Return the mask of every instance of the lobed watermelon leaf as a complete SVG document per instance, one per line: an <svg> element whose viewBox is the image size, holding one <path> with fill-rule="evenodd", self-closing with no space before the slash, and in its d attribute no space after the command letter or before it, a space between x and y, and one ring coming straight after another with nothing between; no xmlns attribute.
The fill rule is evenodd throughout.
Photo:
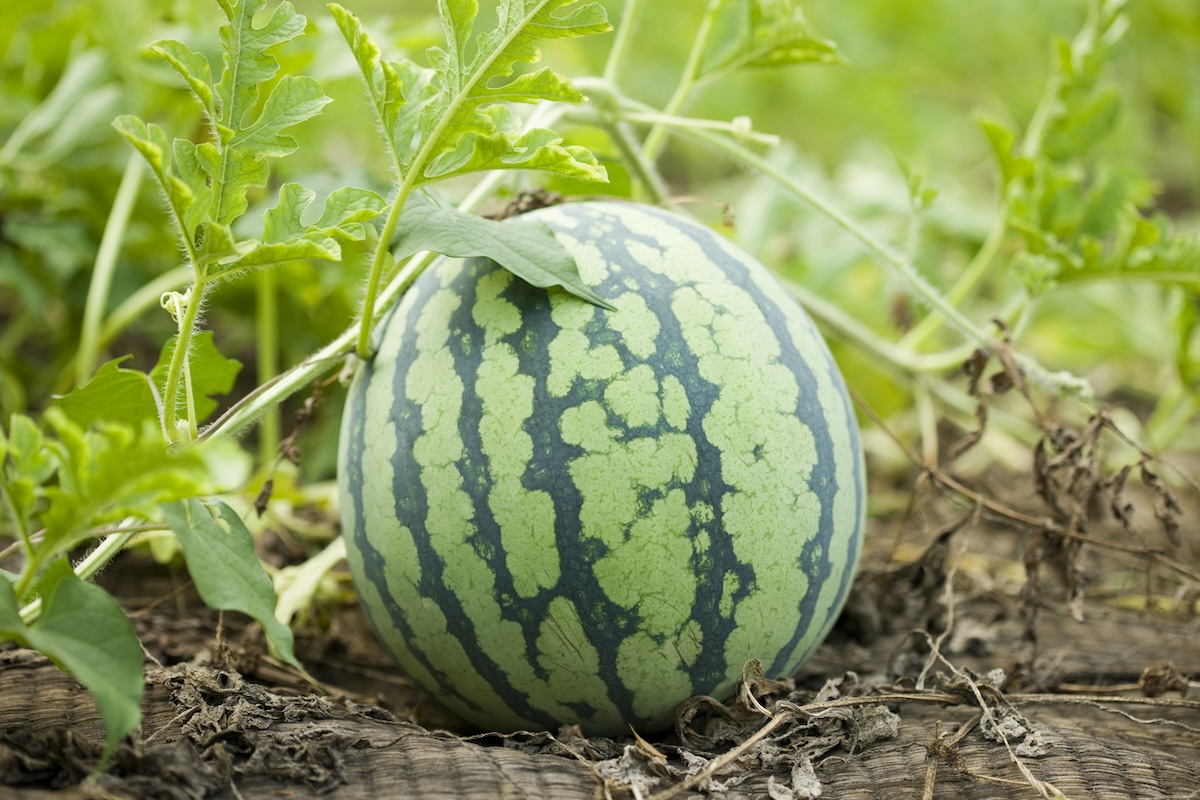
<svg viewBox="0 0 1200 800"><path fill-rule="evenodd" d="M586 148L564 145L560 136L544 128L525 129L506 103L581 102L584 98L566 78L546 68L513 77L518 63L536 63L542 57L537 42L543 39L567 39L611 30L603 7L594 2L578 5L578 0L499 0L497 28L474 36L474 28L479 9L477 0L439 0L438 7L446 45L427 50L432 69L422 68L407 60L395 63L384 61L382 52L352 13L336 3L328 6L359 67L399 185L370 267L356 348L359 357L368 358L376 298L390 261L389 245L413 191L426 184L464 174L501 169L536 169L591 181L607 181L606 171ZM544 275L537 279L559 285L592 303L600 300L584 288L573 267L562 276ZM418 250L444 251L456 242L439 244L433 235ZM442 226L439 233L455 233ZM403 238L412 239L411 229Z"/></svg>
<svg viewBox="0 0 1200 800"><path fill-rule="evenodd" d="M1111 168L1095 166L1098 147L1117 128L1120 94L1102 81L1113 50L1128 29L1124 0L1094 3L1082 32L1072 41L1058 41L1050 83L1023 137L1008 124L985 117L978 121L991 146L1005 190L1005 215L1008 226L1023 238L1026 250L1011 261L1011 269L1033 296L1067 282L1129 278L1193 287L1200 286L1200 237L1176 234L1165 216L1144 213L1153 202L1156 186Z"/></svg>
<svg viewBox="0 0 1200 800"><path fill-rule="evenodd" d="M698 82L713 81L742 68L774 67L809 63L836 64L844 62L836 43L815 36L800 7L790 0L726 0L720 4L713 28L723 34L712 43L697 75Z"/></svg>
<svg viewBox="0 0 1200 800"><path fill-rule="evenodd" d="M512 77L517 63L536 63L541 57L538 40L572 38L611 30L604 10L597 2L577 6L578 0L503 0L499 6L499 27L471 39L478 10L477 0L440 0L439 8L447 45L428 50L432 69L421 68L408 60L390 64L354 14L338 4L328 6L359 66L396 171L411 187L457 175L494 169L533 168L591 181L606 181L606 172L586 148L561 146L561 138L545 128L522 132L519 120L504 107L504 103L581 102L584 96L563 76L547 68Z"/></svg>
<svg viewBox="0 0 1200 800"><path fill-rule="evenodd" d="M214 140L199 144L177 139L169 148L163 131L132 116L120 116L113 125L143 154L164 191L186 241L194 246L200 226L205 225L200 263L206 265L238 254L229 226L247 210L249 190L266 185L269 173L266 158L285 156L295 151L298 143L283 131L318 114L330 100L315 79L286 75L267 91L261 110L252 120L249 115L258 102L260 89L271 85L280 64L267 50L301 35L306 21L288 2L281 3L263 26L255 28L252 21L266 0L221 1L226 22L220 29L224 67L219 82L213 86L210 67L204 56L173 40L153 44L151 51L168 62L181 75L212 125Z"/></svg>
<svg viewBox="0 0 1200 800"><path fill-rule="evenodd" d="M5 501L0 510L9 523L17 528L23 541L27 543L29 534L42 492L41 488L58 470L58 462L47 446L44 435L31 418L15 413L11 418L7 435L0 427L0 497Z"/></svg>
<svg viewBox="0 0 1200 800"><path fill-rule="evenodd" d="M314 224L306 226L301 223L301 216L315 198L315 193L295 183L287 183L280 188L278 205L264 213L263 240L245 240L237 244L239 254L235 259L223 262L209 271L211 276L224 278L245 270L269 267L295 260L306 259L336 261L341 259L341 245L350 241L360 241L366 238L366 228L363 223L377 217L388 205L378 193L354 187L344 187L333 192L327 197L321 218Z"/></svg>

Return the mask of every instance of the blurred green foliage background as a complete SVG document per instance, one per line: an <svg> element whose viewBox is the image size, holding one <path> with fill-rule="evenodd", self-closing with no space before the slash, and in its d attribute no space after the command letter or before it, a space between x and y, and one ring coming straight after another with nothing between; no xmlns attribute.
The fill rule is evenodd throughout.
<svg viewBox="0 0 1200 800"><path fill-rule="evenodd" d="M975 118L981 112L1020 130L1029 122L1051 72L1055 37L1071 38L1087 14L1084 0L966 3L959 0L810 0L803 7L817 35L836 41L846 63L738 73L698 92L688 113L722 121L747 114L757 130L781 136L777 162L899 248L911 228L907 168L939 193L921 228L917 261L934 285L947 286L979 249L999 208L1000 180L991 149ZM177 0L9 0L0 19L0 414L39 408L72 386L82 310L108 213L132 152L108 124L118 113L135 113L178 136L201 137L202 123L173 70L144 53L155 39L175 37L217 60L215 3ZM1157 285L1104 281L1044 297L1021 343L1051 368L1073 370L1146 417L1173 418L1160 445L1195 443L1188 427L1200 382L1194 351L1196 294ZM1123 175L1184 232L1200 229L1200 5L1192 0L1135 0L1129 7L1131 28L1103 73L1120 94L1119 118L1091 155L1104 169ZM901 287L825 219L715 153L675 140L660 165L674 193L697 198L688 208L717 225L723 204L731 204L738 239L768 264L834 303L889 340L903 335L909 314ZM338 35L305 37L281 55L285 71L312 74L335 100L317 120L298 129L301 150L278 166L273 181L297 180L321 193L349 183L388 192L387 177L353 62ZM109 356L132 354L131 366L148 370L173 328L156 295L180 259L154 187L145 180L122 248L108 309L138 312L105 345ZM280 279L282 364L295 363L345 328L354 317L362 280L361 254L351 253L343 265L292 264ZM656 105L670 97L704 7L703 2L649 2L620 81L627 94ZM348 3L377 38L401 52L419 54L438 39L433 0ZM251 365L255 361L254 285L224 287L205 318L221 351ZM911 392L860 351L834 343L850 381L901 427L913 404ZM600 73L611 44L611 35L546 47L546 63L573 78ZM305 469L315 478L331 474L337 402L309 432ZM1021 283L1009 270L998 270L970 312L981 324ZM566 126L564 132L609 159L613 194L628 193L629 184L602 133ZM300 0L310 31L334 31L323 3ZM244 369L234 396L255 386L254 369ZM614 24L620 24L622 2L604 0ZM596 188L559 184L559 190L595 192ZM1171 392L1175 399L1165 411L1158 401Z"/></svg>

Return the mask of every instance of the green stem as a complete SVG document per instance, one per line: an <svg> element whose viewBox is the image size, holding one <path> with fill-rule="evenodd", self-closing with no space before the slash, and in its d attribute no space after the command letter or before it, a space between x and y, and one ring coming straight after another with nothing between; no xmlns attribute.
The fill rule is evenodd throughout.
<svg viewBox="0 0 1200 800"><path fill-rule="evenodd" d="M642 0L626 0L623 16L616 32L614 42L608 56L603 74L605 81L614 86L619 84L619 72L621 68L628 60L632 42L632 34L638 14L642 7Z"/></svg>
<svg viewBox="0 0 1200 800"><path fill-rule="evenodd" d="M103 347L132 322L148 309L158 304L160 297L165 293L177 290L187 284L192 272L188 267L179 267L162 274L140 287L116 307L105 321L99 336L99 345Z"/></svg>
<svg viewBox="0 0 1200 800"><path fill-rule="evenodd" d="M120 249L140 189L145 161L135 149L129 155L123 175L107 220L98 251L86 300L80 336L79 350L76 359L76 385L83 385L94 372L100 348L100 331Z"/></svg>
<svg viewBox="0 0 1200 800"><path fill-rule="evenodd" d="M89 580L101 571L107 564L111 562L136 534L146 529L138 525L136 530L127 527L119 533L111 535L102 540L99 545L82 560L73 567L77 576L84 580ZM40 613L42 599L38 598L21 608L20 613L22 621L29 625L36 620ZM131 517L123 521L122 526L133 526L136 520Z"/></svg>
<svg viewBox="0 0 1200 800"><path fill-rule="evenodd" d="M257 382L261 385L275 378L280 372L280 358L277 271L265 270L257 273L256 321L256 354ZM271 464L278 452L281 435L281 427L279 414L273 411L265 414L259 432L259 454L260 464Z"/></svg>
<svg viewBox="0 0 1200 800"><path fill-rule="evenodd" d="M371 358L370 339L380 287L386 264L391 258L391 242L402 211L412 190L410 177L416 172L410 171L393 202L380 234L379 240L373 256L364 297L355 350L357 356L364 360Z"/></svg>
<svg viewBox="0 0 1200 800"><path fill-rule="evenodd" d="M629 111L621 115L627 122L666 126L676 129L693 128L725 133L740 139L771 147L778 146L782 140L778 136L740 128L735 122L694 118L662 113L641 113Z"/></svg>
<svg viewBox="0 0 1200 800"><path fill-rule="evenodd" d="M987 236L971 261L945 295L947 303L957 308L976 291L989 270L1007 231L1006 213L1002 210L997 216ZM920 349L944 322L943 316L935 311L926 316L901 339L900 346L913 351Z"/></svg>
<svg viewBox="0 0 1200 800"><path fill-rule="evenodd" d="M664 180L652 161L644 154L628 124L616 118L607 118L603 124L626 166L636 177L639 183L645 190L649 202L658 205L663 205L670 195L670 191Z"/></svg>
<svg viewBox="0 0 1200 800"><path fill-rule="evenodd" d="M185 388L189 396L188 409L189 432L194 439L196 427L193 408L190 399L190 376L186 375L187 367L187 357L191 339L207 285L197 270L182 317L178 322L178 334L165 382L164 401L164 429L170 442L179 442L178 419L179 393L182 385L189 384Z"/></svg>
<svg viewBox="0 0 1200 800"><path fill-rule="evenodd" d="M781 279L788 290L815 319L833 329L841 336L872 356L875 363L889 363L909 373L938 373L961 366L975 348L970 344L938 354L917 354L899 347L876 333L835 304L828 301L799 284L785 279Z"/></svg>
<svg viewBox="0 0 1200 800"><path fill-rule="evenodd" d="M676 89L663 110L666 115L675 115L684 107L694 88L696 79L703 57L708 50L715 31L715 18L724 0L709 0L693 41L693 44ZM656 162L664 146L668 129L666 125L656 125L647 136L642 149L649 161Z"/></svg>

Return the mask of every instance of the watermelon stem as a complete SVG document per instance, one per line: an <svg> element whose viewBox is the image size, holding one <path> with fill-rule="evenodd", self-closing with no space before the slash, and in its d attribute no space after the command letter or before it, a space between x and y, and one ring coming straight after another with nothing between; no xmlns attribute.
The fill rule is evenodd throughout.
<svg viewBox="0 0 1200 800"><path fill-rule="evenodd" d="M721 8L725 4L725 0L709 0L697 31L680 79L673 94L662 111L669 115L674 115L681 111L689 99L695 86L704 55L709 51L713 37L717 28L715 24L716 17ZM652 128L643 144L643 155L651 162L657 161L665 145L668 129L666 125L660 124Z"/></svg>

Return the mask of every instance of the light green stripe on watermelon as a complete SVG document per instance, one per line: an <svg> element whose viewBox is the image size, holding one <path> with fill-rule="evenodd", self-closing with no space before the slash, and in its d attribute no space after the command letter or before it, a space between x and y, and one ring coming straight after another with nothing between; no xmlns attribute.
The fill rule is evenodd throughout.
<svg viewBox="0 0 1200 800"><path fill-rule="evenodd" d="M833 516L839 520L861 519L866 496L850 490L857 485L862 486L865 480L861 449L857 441L857 427L844 385L831 359L826 359L824 364L814 363L810 366L818 388L816 401L823 413L836 452L853 455L835 461L837 486L847 488L835 494ZM840 587L838 581L828 581L821 587L818 603L820 609L827 611L824 624L812 628L797 644L788 660L795 664L826 637L837 618L837 603L845 599L838 597ZM787 298L777 305L787 318L788 334L800 352L816 353L825 351L825 343L812 321L806 315L795 313L798 307ZM833 563L850 565L846 568L851 574L858 559L859 540L849 535L831 539L837 550L821 555ZM772 275L761 270L750 269L747 274L763 294L769 297L779 297L782 289ZM730 257L745 262L747 257L744 252L721 240L719 244ZM810 508L814 521L817 517L815 510ZM816 497L809 495L810 504Z"/></svg>
<svg viewBox="0 0 1200 800"><path fill-rule="evenodd" d="M545 556L556 549L554 504L547 492L523 488L522 479L526 467L533 455L533 442L523 427L534 411L534 378L520 373L520 364L513 347L501 340L520 329L521 317L518 308L498 295L514 280L510 272L499 270L487 274L477 285L478 294L472 316L476 324L484 327L484 340L475 389L483 403L483 414L479 424L483 455L493 482L486 501L499 528L505 565L511 574L517 594L532 598L540 589L554 587L560 576L557 560Z"/></svg>

